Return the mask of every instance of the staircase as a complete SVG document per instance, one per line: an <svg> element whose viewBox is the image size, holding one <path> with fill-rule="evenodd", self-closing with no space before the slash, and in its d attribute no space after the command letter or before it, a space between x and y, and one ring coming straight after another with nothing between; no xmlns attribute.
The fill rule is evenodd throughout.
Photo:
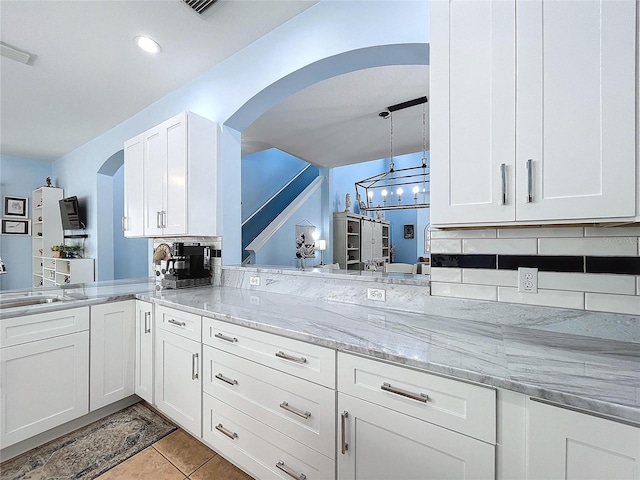
<svg viewBox="0 0 640 480"><path fill-rule="evenodd" d="M319 174L318 167L308 164L272 196L268 199L253 213L242 223L242 252L243 264L250 263L250 253L245 249L252 242L301 194L305 191L314 180L318 178Z"/></svg>

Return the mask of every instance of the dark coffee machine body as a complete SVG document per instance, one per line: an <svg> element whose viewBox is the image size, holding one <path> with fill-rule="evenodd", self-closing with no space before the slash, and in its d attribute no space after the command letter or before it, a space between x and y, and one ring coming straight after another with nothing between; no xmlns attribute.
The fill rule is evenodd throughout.
<svg viewBox="0 0 640 480"><path fill-rule="evenodd" d="M166 262L166 272L161 282L163 288L171 289L182 288L205 285L210 285L212 280L211 263L211 251L209 246L205 246L198 244L186 244L181 242L175 243L171 246L171 256Z"/></svg>

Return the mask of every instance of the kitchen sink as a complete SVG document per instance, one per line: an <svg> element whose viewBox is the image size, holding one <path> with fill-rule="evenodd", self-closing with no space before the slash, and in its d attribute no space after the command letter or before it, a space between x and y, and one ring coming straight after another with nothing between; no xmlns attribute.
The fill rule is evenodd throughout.
<svg viewBox="0 0 640 480"><path fill-rule="evenodd" d="M30 306L52 303L57 302L62 300L58 297L19 297L17 298L10 298L0 299L0 308L14 308Z"/></svg>

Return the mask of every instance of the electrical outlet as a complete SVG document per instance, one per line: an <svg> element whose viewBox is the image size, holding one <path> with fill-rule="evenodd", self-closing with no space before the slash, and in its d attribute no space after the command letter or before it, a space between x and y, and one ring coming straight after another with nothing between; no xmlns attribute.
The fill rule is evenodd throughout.
<svg viewBox="0 0 640 480"><path fill-rule="evenodd" d="M520 267L518 269L518 291L526 293L538 293L538 268Z"/></svg>
<svg viewBox="0 0 640 480"><path fill-rule="evenodd" d="M367 299L375 301L379 301L384 302L386 301L386 289L367 288Z"/></svg>
<svg viewBox="0 0 640 480"><path fill-rule="evenodd" d="M260 286L260 277L256 276L251 276L250 279L250 285L253 286Z"/></svg>

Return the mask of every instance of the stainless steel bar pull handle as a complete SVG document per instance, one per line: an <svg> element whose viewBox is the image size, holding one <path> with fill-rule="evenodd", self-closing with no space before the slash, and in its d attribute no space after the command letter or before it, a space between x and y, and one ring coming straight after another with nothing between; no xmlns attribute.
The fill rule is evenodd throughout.
<svg viewBox="0 0 640 480"><path fill-rule="evenodd" d="M289 355L282 351L280 351L275 354L276 358L277 357L296 362L297 363L305 363L307 362L306 358L302 357L297 357Z"/></svg>
<svg viewBox="0 0 640 480"><path fill-rule="evenodd" d="M123 232L126 231L125 222L126 217L123 216L121 219L121 227Z"/></svg>
<svg viewBox="0 0 640 480"><path fill-rule="evenodd" d="M527 199L527 203L531 203L533 200L533 160L528 158L527 163Z"/></svg>
<svg viewBox="0 0 640 480"><path fill-rule="evenodd" d="M233 343L238 342L237 338L227 336L221 333L218 333L214 335L214 337L229 342Z"/></svg>
<svg viewBox="0 0 640 480"><path fill-rule="evenodd" d="M415 393L404 390L396 387L392 387L391 384L385 382L381 385L381 389L389 392L403 396L425 403L428 401L428 395L421 393Z"/></svg>
<svg viewBox="0 0 640 480"><path fill-rule="evenodd" d="M166 211L162 211L162 228L166 228L167 226L167 220L166 222L167 213Z"/></svg>
<svg viewBox="0 0 640 480"><path fill-rule="evenodd" d="M276 463L276 467L287 474L288 475L295 479L300 480L306 480L307 476L303 473L298 473L294 471L289 467L285 465L284 461L279 461Z"/></svg>
<svg viewBox="0 0 640 480"><path fill-rule="evenodd" d="M171 324L183 327L186 327L186 323L185 322L181 322L174 319L170 319L169 318L168 323L172 323Z"/></svg>
<svg viewBox="0 0 640 480"><path fill-rule="evenodd" d="M345 411L341 414L341 453L344 455L348 449L348 445L346 442L346 420L348 417L348 413L349 412Z"/></svg>
<svg viewBox="0 0 640 480"><path fill-rule="evenodd" d="M226 436L233 440L237 438L239 438L238 437L237 433L231 431L225 428L224 428L222 424L219 424L214 428L224 434Z"/></svg>
<svg viewBox="0 0 640 480"><path fill-rule="evenodd" d="M236 385L238 384L237 380L233 379L230 379L226 377L220 373L219 373L214 377L216 378L231 385Z"/></svg>
<svg viewBox="0 0 640 480"><path fill-rule="evenodd" d="M507 191L506 168L506 164L502 163L500 167L501 179L501 205L506 205L507 203Z"/></svg>
<svg viewBox="0 0 640 480"><path fill-rule="evenodd" d="M157 223L157 228L162 228L161 221L161 216L162 212L160 211L158 211L157 214L157 219L156 217Z"/></svg>
<svg viewBox="0 0 640 480"><path fill-rule="evenodd" d="M198 363L199 354L195 352L192 356L192 380L195 380L199 378L199 372Z"/></svg>
<svg viewBox="0 0 640 480"><path fill-rule="evenodd" d="M150 321L151 312L144 312L144 333L146 334L151 332Z"/></svg>
<svg viewBox="0 0 640 480"><path fill-rule="evenodd" d="M284 409L292 413L305 419L307 419L311 416L311 412L305 411L300 410L294 407L289 406L288 402L282 402L279 406Z"/></svg>

